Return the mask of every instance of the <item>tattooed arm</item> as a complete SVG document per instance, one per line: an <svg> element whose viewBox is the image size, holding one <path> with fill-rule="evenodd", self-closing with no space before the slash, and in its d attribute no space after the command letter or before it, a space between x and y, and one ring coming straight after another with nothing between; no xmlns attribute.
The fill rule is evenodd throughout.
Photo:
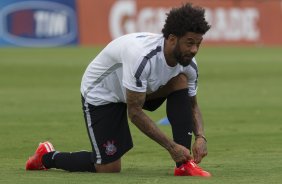
<svg viewBox="0 0 282 184"><path fill-rule="evenodd" d="M202 115L200 109L198 105L196 96L192 96L194 97L190 97L191 101L193 116L194 123L193 127L193 131L195 135L195 136L200 135L204 135L204 131Z"/></svg>
<svg viewBox="0 0 282 184"><path fill-rule="evenodd" d="M155 141L168 150L168 151L175 162L184 162L188 160L192 159L188 149L178 144L177 144L166 136L156 125L143 111L142 108L145 101L146 95L146 93L135 92L127 89L126 93L127 97L127 102L128 114L131 121L145 134L153 140Z"/></svg>
<svg viewBox="0 0 282 184"><path fill-rule="evenodd" d="M191 99L192 109L194 126L193 124L193 131L195 135L196 139L192 149L195 162L198 163L200 163L203 158L204 157L206 156L208 152L207 151L206 140L204 132L203 122L202 115L200 109L198 105L196 96L192 96Z"/></svg>

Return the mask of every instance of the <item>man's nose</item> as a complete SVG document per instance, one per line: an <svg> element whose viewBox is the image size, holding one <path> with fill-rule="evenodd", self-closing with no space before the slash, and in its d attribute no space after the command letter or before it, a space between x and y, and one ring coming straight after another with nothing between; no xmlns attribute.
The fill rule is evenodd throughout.
<svg viewBox="0 0 282 184"><path fill-rule="evenodd" d="M198 47L195 43L191 48L191 51L190 52L194 54L196 54L198 51Z"/></svg>

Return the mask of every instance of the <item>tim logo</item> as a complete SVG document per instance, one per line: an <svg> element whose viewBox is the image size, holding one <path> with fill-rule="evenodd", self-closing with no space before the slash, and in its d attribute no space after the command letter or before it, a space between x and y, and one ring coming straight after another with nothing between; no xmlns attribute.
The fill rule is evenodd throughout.
<svg viewBox="0 0 282 184"><path fill-rule="evenodd" d="M2 36L6 41L16 45L23 46L32 46L30 47L39 46L57 46L75 42L77 38L77 24L76 15L73 9L66 5L54 2L46 1L25 1L12 4L5 7L0 11L0 25L2 25L0 29L0 34L2 31Z"/></svg>

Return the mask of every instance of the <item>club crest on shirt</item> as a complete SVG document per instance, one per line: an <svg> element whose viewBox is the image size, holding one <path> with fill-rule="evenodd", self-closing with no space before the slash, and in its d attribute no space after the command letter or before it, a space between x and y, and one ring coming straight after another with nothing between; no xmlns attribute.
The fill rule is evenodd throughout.
<svg viewBox="0 0 282 184"><path fill-rule="evenodd" d="M117 151L117 149L115 145L114 146L115 141L111 140L113 141L107 141L107 143L102 145L104 146L103 147L107 148L105 149L105 153L110 156L115 154Z"/></svg>

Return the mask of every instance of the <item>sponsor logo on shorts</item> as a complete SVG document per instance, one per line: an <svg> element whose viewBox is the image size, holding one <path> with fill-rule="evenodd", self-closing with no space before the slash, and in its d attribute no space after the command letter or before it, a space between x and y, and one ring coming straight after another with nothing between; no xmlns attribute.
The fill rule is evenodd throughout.
<svg viewBox="0 0 282 184"><path fill-rule="evenodd" d="M117 149L115 145L114 146L115 141L111 140L113 141L107 141L107 143L103 145L106 149L105 148L105 153L110 156L115 154L117 151Z"/></svg>

